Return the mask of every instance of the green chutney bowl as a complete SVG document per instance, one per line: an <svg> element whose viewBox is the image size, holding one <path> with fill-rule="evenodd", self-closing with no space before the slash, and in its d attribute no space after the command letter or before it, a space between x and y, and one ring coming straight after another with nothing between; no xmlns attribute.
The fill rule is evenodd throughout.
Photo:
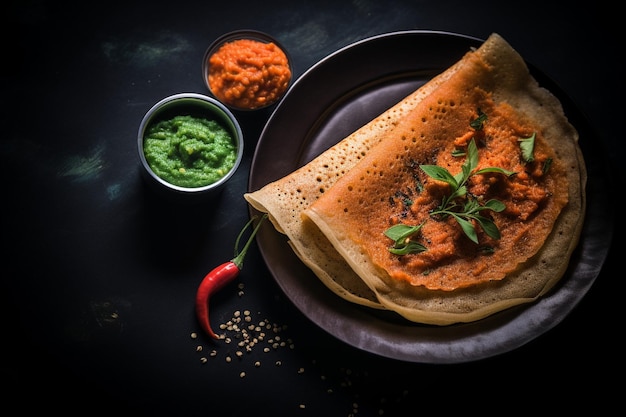
<svg viewBox="0 0 626 417"><path fill-rule="evenodd" d="M141 171L148 184L159 193L194 200L200 197L208 197L218 195L237 170L243 157L244 140L241 128L236 118L226 106L212 97L195 93L180 93L162 99L149 109L140 123L137 140Z"/></svg>

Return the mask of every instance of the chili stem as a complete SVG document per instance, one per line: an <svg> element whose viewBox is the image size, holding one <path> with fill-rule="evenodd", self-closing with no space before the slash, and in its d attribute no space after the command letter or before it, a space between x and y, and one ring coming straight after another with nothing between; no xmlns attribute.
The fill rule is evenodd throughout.
<svg viewBox="0 0 626 417"><path fill-rule="evenodd" d="M240 270L243 268L243 261L246 253L248 249L251 244L253 239L261 225L264 219L268 217L268 213L264 213L245 244L240 253L237 252L237 247L239 246L239 242L244 232L248 227L256 218L256 216L250 219L248 222L240 232L236 240L235 245L235 256L232 260L233 264L234 262Z"/></svg>

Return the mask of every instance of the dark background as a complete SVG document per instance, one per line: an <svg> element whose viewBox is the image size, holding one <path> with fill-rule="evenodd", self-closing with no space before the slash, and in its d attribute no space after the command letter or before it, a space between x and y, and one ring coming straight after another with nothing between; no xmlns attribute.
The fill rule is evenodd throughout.
<svg viewBox="0 0 626 417"><path fill-rule="evenodd" d="M201 58L210 42L225 32L246 27L274 34L289 50L298 76L330 53L353 42L385 32L413 29L442 30L483 38L498 31L530 63L543 72L566 92L596 131L591 143L605 155L610 187L616 198L625 179L621 164L624 84L619 64L624 58L616 9L599 1L577 6L534 1L508 2L338 0L307 2L189 2L86 2L74 4L48 1L13 2L7 7L10 23L2 27L4 47L1 154L5 176L2 218L4 319L5 404L17 404L24 413L40 408L69 415L101 415L121 412L158 416L227 415L362 416L419 414L429 409L489 412L498 404L507 404L503 410L534 411L543 403L564 411L590 405L600 412L617 404L616 386L621 384L623 361L621 342L621 276L615 243L592 289L561 324L518 349L488 359L452 365L405 363L365 353L342 343L309 322L280 292L254 245L246 258L245 295L235 299L231 292L216 296L217 320L224 320L231 310L247 308L277 324L289 326L280 334L295 344L261 356L265 364L255 372L250 358L226 364L223 345L216 358L207 357L212 344L207 339L192 340L189 335L198 329L193 313L193 296L198 282L213 266L231 258L234 237L249 215L242 196L256 142L270 111L247 114L240 118L247 141L245 161L217 207L182 207L165 203L146 190L139 176L135 137L142 117L151 106L165 96L184 91L207 93L201 77ZM624 222L615 221L615 242L619 242Z"/></svg>

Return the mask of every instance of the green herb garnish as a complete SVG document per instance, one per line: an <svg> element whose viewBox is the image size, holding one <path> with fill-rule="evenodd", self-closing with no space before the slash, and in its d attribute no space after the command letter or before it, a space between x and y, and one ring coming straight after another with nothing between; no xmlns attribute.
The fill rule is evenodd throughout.
<svg viewBox="0 0 626 417"><path fill-rule="evenodd" d="M426 247L419 243L411 239L411 237L419 232L423 224L415 226L411 226L400 224L395 225L387 229L384 234L395 242L388 250L392 253L398 255L404 255L414 253L419 253L425 251Z"/></svg>
<svg viewBox="0 0 626 417"><path fill-rule="evenodd" d="M446 168L435 165L418 165L430 177L448 184L451 189L451 193L443 198L439 206L430 213L431 217L443 217L452 216L461 227L466 236L478 245L477 233L472 220L476 222L488 236L494 239L499 239L501 235L496 225L491 219L479 213L484 210L490 210L496 212L501 212L507 207L500 200L492 199L481 205L477 199L467 193L467 183L470 177L474 175L488 173L500 173L508 177L516 173L497 167L488 167L477 170L478 162L478 152L474 137L468 144L467 153L460 149L453 150L453 156L458 157L466 155L461 172L453 176ZM391 253L402 255L427 251L426 247L410 238L419 232L424 223L417 226L410 226L402 224L393 225L383 233L394 241L394 245L388 249ZM520 139L520 145L525 161L528 155L532 158L535 133L530 138ZM478 108L478 117L470 122L470 126L477 131L482 130L487 119L487 115ZM487 247L481 249L486 252L493 251L493 248ZM545 171L549 168L549 162L544 167Z"/></svg>
<svg viewBox="0 0 626 417"><path fill-rule="evenodd" d="M518 143L519 141L523 160L528 163L534 161L534 148L536 133L533 133L530 137L526 138L522 138L518 139Z"/></svg>
<svg viewBox="0 0 626 417"><path fill-rule="evenodd" d="M452 152L452 156L457 157L465 156L466 152L464 150L460 149L454 149Z"/></svg>
<svg viewBox="0 0 626 417"><path fill-rule="evenodd" d="M504 203L494 199L487 201L484 205L480 205L476 199L468 195L466 183L470 177L474 175L492 172L512 176L514 172L496 167L488 167L476 170L478 163L478 151L473 137L468 146L467 157L462 166L462 171L453 176L447 169L436 165L420 165L421 169L429 176L435 179L446 182L451 187L451 193L443 198L441 204L431 212L431 216L452 216L458 222L466 236L478 244L477 234L474 225L470 220L475 220L487 235L495 239L500 239L499 231L491 219L480 214L484 210L491 210L499 213L505 209Z"/></svg>
<svg viewBox="0 0 626 417"><path fill-rule="evenodd" d="M545 175L549 170L551 166L553 161L552 158L547 158L542 166L542 174Z"/></svg>
<svg viewBox="0 0 626 417"><path fill-rule="evenodd" d="M471 120L470 125L473 129L477 130L481 130L483 127L487 119L487 115L479 109L477 111L478 113L478 117L472 121Z"/></svg>

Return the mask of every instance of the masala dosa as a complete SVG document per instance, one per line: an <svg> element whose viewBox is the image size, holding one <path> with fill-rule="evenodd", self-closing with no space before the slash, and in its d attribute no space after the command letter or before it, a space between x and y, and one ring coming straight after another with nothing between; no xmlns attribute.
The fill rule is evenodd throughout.
<svg viewBox="0 0 626 417"><path fill-rule="evenodd" d="M244 197L252 207L263 213L268 213L268 217L278 232L285 234L288 238L288 242L296 254L316 275L326 286L342 298L355 303L379 309L383 308L373 291L365 284L313 223L303 221L300 213L319 197L320 190L329 189L340 177L357 163L403 118L417 106L424 97L453 74L463 63L459 62L446 70L368 123L342 140L296 171L255 191L244 194Z"/></svg>
<svg viewBox="0 0 626 417"><path fill-rule="evenodd" d="M277 230L287 235L294 251L331 290L347 300L372 307L389 309L414 322L441 325L477 320L514 305L533 301L551 289L563 275L579 238L585 211L584 192L586 173L577 133L567 120L558 99L533 79L520 55L500 35L492 34L478 50L468 52L461 60L399 103L297 171L254 192L245 194L246 200L256 209L268 213ZM542 141L554 150L553 157L566 178L565 198L555 218L547 220L546 231L540 242L532 247L519 264L498 278L463 285L434 288L407 280L392 278L371 253L373 237L384 243L382 223L369 218L373 206L381 197L365 191L360 193L346 211L337 209L352 198L355 181L365 177L371 189L379 190L385 187L371 185L391 177L393 171L387 157L401 152L393 143L401 136L419 138L419 134L410 133L417 129L427 136L435 133L421 127L419 120L428 116L438 102L449 102L451 90L455 92L456 108L436 115L439 124L460 114L458 110L477 106L468 91L478 88L486 93L496 106L507 106L521 123L527 122L538 130ZM367 230L368 244L363 244L362 237L356 236L363 230ZM413 145L420 150L420 140L416 140ZM361 229L355 228L355 218Z"/></svg>

